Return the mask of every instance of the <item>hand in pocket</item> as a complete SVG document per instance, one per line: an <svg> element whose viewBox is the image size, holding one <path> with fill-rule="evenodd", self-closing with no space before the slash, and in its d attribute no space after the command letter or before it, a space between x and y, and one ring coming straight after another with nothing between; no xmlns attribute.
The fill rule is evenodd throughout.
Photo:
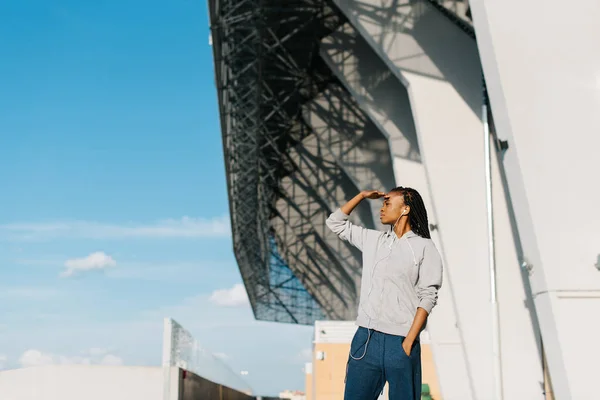
<svg viewBox="0 0 600 400"><path fill-rule="evenodd" d="M402 346L404 351L407 356L410 356L413 344L411 341L405 339L404 341L403 339Z"/></svg>

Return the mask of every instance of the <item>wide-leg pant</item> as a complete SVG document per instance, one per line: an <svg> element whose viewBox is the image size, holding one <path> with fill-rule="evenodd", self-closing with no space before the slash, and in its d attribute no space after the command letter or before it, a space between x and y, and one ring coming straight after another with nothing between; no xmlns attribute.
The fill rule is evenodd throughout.
<svg viewBox="0 0 600 400"><path fill-rule="evenodd" d="M383 390L385 383L389 382L389 400L421 400L421 352L419 340L415 341L409 357L402 348L404 337L384 333L359 327L352 341L346 376L344 400L376 400Z"/></svg>

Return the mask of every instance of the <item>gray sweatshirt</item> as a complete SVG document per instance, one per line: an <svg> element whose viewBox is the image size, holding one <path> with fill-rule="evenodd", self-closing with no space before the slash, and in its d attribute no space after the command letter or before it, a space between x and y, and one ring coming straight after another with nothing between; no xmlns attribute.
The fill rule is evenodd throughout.
<svg viewBox="0 0 600 400"><path fill-rule="evenodd" d="M343 240L350 243L363 252L363 265L359 307L356 325L394 335L406 336L412 325L418 306L430 313L437 301L437 295L442 283L442 262L439 253L431 239L422 238L410 230L399 239L395 233L368 229L352 224L345 213L338 209L327 219L327 226Z"/></svg>

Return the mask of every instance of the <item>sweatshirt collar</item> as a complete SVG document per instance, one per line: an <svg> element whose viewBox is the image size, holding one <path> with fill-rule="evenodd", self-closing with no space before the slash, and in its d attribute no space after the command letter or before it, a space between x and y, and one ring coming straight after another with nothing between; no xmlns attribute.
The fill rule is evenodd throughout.
<svg viewBox="0 0 600 400"><path fill-rule="evenodd" d="M392 237L395 237L396 239L409 238L417 236L412 230L407 231L402 237L398 237L393 231L388 231L388 235Z"/></svg>

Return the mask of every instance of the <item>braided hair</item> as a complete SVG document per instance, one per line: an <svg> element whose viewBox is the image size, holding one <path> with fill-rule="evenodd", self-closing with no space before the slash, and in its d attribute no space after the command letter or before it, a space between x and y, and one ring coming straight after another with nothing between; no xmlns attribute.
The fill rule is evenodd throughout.
<svg viewBox="0 0 600 400"><path fill-rule="evenodd" d="M401 194L403 197L405 204L410 207L410 211L408 215L411 228L414 233L424 238L430 239L431 238L428 221L427 212L422 198L418 191L412 188L399 186L390 191Z"/></svg>

